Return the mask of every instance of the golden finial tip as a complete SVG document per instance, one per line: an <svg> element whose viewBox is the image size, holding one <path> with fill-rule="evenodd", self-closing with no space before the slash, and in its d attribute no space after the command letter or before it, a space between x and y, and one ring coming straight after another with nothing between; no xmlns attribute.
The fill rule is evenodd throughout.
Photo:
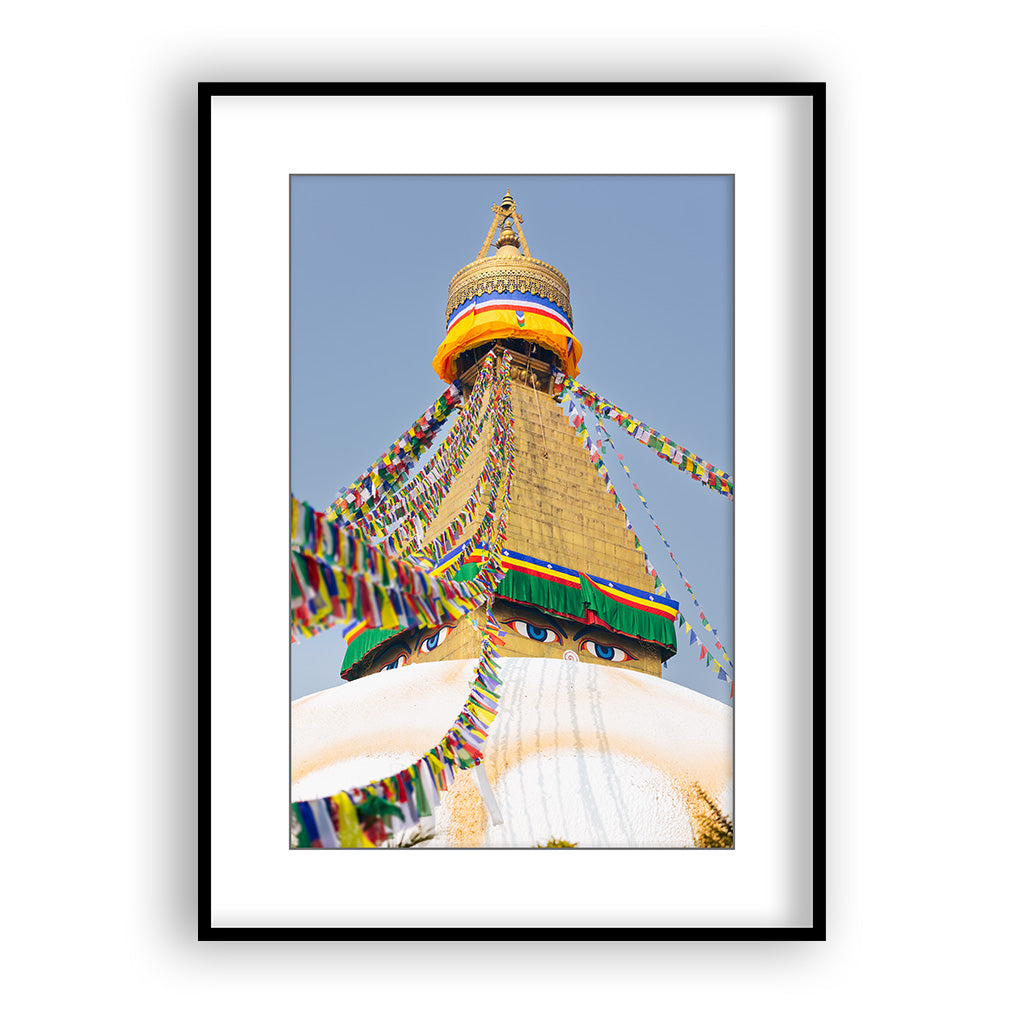
<svg viewBox="0 0 1024 1024"><path fill-rule="evenodd" d="M515 231L511 216L507 217L503 223L501 232L497 241L496 245L499 250L503 247L510 246L518 249L519 243L519 239Z"/></svg>

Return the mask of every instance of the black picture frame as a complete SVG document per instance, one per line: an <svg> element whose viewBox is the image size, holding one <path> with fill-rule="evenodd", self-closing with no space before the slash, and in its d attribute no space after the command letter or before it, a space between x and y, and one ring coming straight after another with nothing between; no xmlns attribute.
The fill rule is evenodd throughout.
<svg viewBox="0 0 1024 1024"><path fill-rule="evenodd" d="M198 937L202 940L332 940L385 941L424 939L619 941L640 940L814 940L825 940L825 776L824 579L824 485L822 384L824 373L823 359L817 357L812 374L814 385L807 396L814 437L812 510L813 538L808 540L807 557L813 580L813 706L808 750L812 773L809 813L812 819L811 923L804 927L669 927L657 926L588 928L547 926L452 928L436 927L285 927L272 925L228 926L214 924L212 910L212 816L217 813L210 787L214 736L211 700L215 682L211 664L201 665L199 703L199 789L198 794L199 922ZM212 321L212 214L211 159L214 144L212 107L218 97L448 96L565 95L651 97L808 97L812 105L812 293L813 355L824 352L825 316L825 83L420 83L305 83L205 82L198 85L199 175L198 328L207 359L200 364L201 426L212 440L211 413L218 396L213 395L210 362L216 342ZM209 621L214 611L211 587L200 592L201 624ZM206 477L201 485L208 505L213 479ZM213 557L212 542L207 535L206 563Z"/></svg>

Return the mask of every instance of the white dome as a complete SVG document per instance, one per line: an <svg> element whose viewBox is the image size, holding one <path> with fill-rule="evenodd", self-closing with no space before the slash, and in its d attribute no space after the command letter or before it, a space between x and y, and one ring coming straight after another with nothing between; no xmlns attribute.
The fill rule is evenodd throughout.
<svg viewBox="0 0 1024 1024"><path fill-rule="evenodd" d="M435 846L533 847L555 837L585 847L692 847L689 809L693 785L698 784L727 816L732 814L732 708L666 680L616 667L542 658L501 658L501 706L484 747L484 764L503 822L492 824L469 771L460 771L437 813ZM476 663L470 660L411 665L356 680L297 700L292 705L292 800L307 800L365 784L406 768L440 740L457 716L468 693Z"/></svg>

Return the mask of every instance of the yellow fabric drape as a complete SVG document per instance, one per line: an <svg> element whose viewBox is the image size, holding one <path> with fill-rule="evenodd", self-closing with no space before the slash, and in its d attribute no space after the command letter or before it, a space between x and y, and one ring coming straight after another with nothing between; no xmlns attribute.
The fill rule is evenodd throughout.
<svg viewBox="0 0 1024 1024"><path fill-rule="evenodd" d="M521 317L513 310L485 310L462 317L449 331L437 351L431 366L445 383L452 383L455 378L455 361L457 356L468 349L495 339L513 337L535 342L541 347L556 354L564 363L566 375L576 377L583 347L576 337L551 317L529 311L520 311Z"/></svg>

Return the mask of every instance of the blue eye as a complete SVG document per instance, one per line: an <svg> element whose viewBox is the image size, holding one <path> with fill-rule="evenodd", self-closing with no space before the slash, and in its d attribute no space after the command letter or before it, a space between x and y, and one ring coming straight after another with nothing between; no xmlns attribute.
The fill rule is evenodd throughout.
<svg viewBox="0 0 1024 1024"><path fill-rule="evenodd" d="M509 626L519 635L537 642L549 644L554 643L561 643L562 637L555 629L539 626L522 619L505 620L505 624Z"/></svg>
<svg viewBox="0 0 1024 1024"><path fill-rule="evenodd" d="M592 655L600 659L615 662L621 662L631 660L635 660L633 656L619 647L601 644L593 640L583 640L580 645L581 651Z"/></svg>
<svg viewBox="0 0 1024 1024"><path fill-rule="evenodd" d="M421 642L418 649L422 653L428 653L434 650L444 642L452 631L452 627L446 626Z"/></svg>
<svg viewBox="0 0 1024 1024"><path fill-rule="evenodd" d="M398 656L395 660L383 666L381 671L393 670L406 665L408 661L407 656L403 654Z"/></svg>

